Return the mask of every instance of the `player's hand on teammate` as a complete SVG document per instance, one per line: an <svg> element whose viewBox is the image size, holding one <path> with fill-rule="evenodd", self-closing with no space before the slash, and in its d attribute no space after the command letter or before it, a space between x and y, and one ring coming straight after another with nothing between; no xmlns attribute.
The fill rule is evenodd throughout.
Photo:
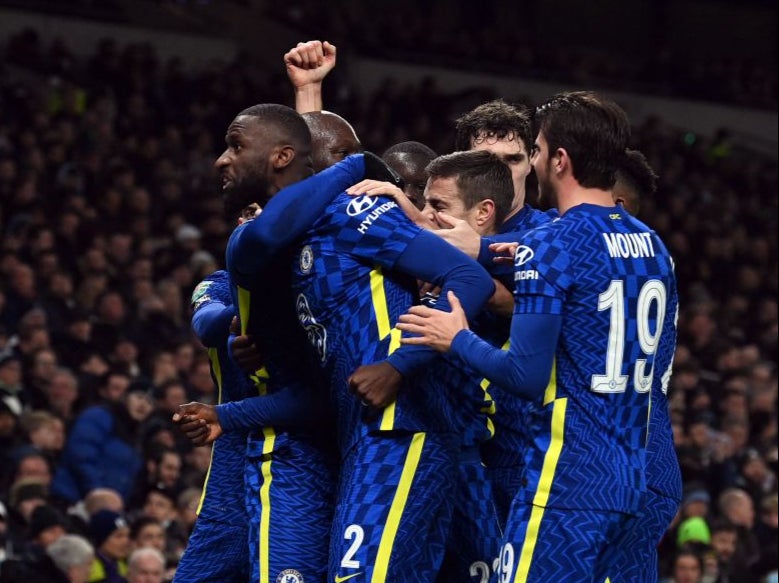
<svg viewBox="0 0 779 583"><path fill-rule="evenodd" d="M211 405L194 402L180 405L177 412L173 415L172 420L190 441L193 445L198 446L209 444L216 440L223 432L215 408Z"/></svg>
<svg viewBox="0 0 779 583"><path fill-rule="evenodd" d="M511 242L507 243L494 243L489 245L489 249L496 255L492 260L497 263L513 262L515 253L519 246L519 242Z"/></svg>
<svg viewBox="0 0 779 583"><path fill-rule="evenodd" d="M410 308L409 312L400 316L396 327L404 332L415 334L415 336L404 336L400 339L402 344L429 346L440 352L447 352L450 348L454 338L461 330L468 329L467 317L457 297L453 292L449 291L446 296L453 311L449 312L423 306L414 306Z"/></svg>
<svg viewBox="0 0 779 583"><path fill-rule="evenodd" d="M481 247L481 236L464 220L455 218L443 212L436 212L437 227L444 227L438 228L433 232L474 259L478 258Z"/></svg>
<svg viewBox="0 0 779 583"><path fill-rule="evenodd" d="M346 189L346 193L355 196L360 196L364 195L373 196L387 196L397 200L398 197L405 197L404 192L397 186L389 182L370 179L365 179L360 182Z"/></svg>
<svg viewBox="0 0 779 583"><path fill-rule="evenodd" d="M288 77L293 86L297 89L306 85L320 83L336 65L336 47L327 41L314 40L300 43L284 55L284 62Z"/></svg>
<svg viewBox="0 0 779 583"><path fill-rule="evenodd" d="M255 341L254 337L250 335L238 335L233 340L231 346L232 356L239 368L248 374L252 374L264 366L264 360L261 352Z"/></svg>
<svg viewBox="0 0 779 583"><path fill-rule="evenodd" d="M438 226L418 209L412 200L407 196L402 187L402 181L398 181L394 183L390 182L372 179L366 179L346 189L346 193L355 196L387 196L393 199L410 220L422 228L429 229L434 229Z"/></svg>
<svg viewBox="0 0 779 583"><path fill-rule="evenodd" d="M363 405L381 409L394 402L402 381L402 376L393 366L385 361L362 366L352 373L348 380L350 389L361 401Z"/></svg>

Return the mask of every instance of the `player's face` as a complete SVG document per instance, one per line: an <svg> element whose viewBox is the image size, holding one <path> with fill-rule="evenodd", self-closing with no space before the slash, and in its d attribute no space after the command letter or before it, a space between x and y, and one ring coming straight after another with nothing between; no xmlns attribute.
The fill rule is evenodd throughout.
<svg viewBox="0 0 779 583"><path fill-rule="evenodd" d="M515 199L520 198L524 199L525 191L525 181L531 170L530 158L528 149L520 139L511 134L503 138L491 138L487 137L472 139L471 150L485 150L495 154L511 169L512 180L514 187Z"/></svg>
<svg viewBox="0 0 779 583"><path fill-rule="evenodd" d="M250 204L257 201L266 202L269 195L269 168L272 145L261 123L253 116L237 116L228 128L225 140L227 147L215 162L215 167L220 173L223 194L227 208L233 209L236 213Z"/></svg>
<svg viewBox="0 0 779 583"><path fill-rule="evenodd" d="M475 221L473 209L466 209L454 177L444 178L429 178L424 192L425 206L422 212L442 229L449 226L441 223L438 213L445 213L457 219L464 220L477 231L478 227Z"/></svg>
<svg viewBox="0 0 779 583"><path fill-rule="evenodd" d="M405 154L393 158L386 163L400 175L404 182L404 193L418 209L422 210L425 205L424 191L426 186L427 175L424 169L425 165L416 163L413 157Z"/></svg>
<svg viewBox="0 0 779 583"><path fill-rule="evenodd" d="M552 180L551 160L549 156L548 145L542 133L539 133L534 145L534 150L532 158L532 164L538 182L539 200L547 202L549 206L557 206L557 194L556 187Z"/></svg>
<svg viewBox="0 0 779 583"><path fill-rule="evenodd" d="M321 144L312 144L314 171L318 172L335 164L350 155L358 153L362 151L362 147L353 129L349 126L345 126L335 132L326 134Z"/></svg>

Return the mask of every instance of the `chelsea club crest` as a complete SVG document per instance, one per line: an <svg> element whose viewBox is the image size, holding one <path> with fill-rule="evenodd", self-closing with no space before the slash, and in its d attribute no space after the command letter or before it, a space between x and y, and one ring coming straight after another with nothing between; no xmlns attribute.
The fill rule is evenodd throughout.
<svg viewBox="0 0 779 583"><path fill-rule="evenodd" d="M276 578L276 583L305 583L302 574L298 571L294 569L286 569L281 571Z"/></svg>
<svg viewBox="0 0 779 583"><path fill-rule="evenodd" d="M313 251L310 245L305 245L301 251L300 256L300 268L303 274L307 274L311 271L313 264Z"/></svg>

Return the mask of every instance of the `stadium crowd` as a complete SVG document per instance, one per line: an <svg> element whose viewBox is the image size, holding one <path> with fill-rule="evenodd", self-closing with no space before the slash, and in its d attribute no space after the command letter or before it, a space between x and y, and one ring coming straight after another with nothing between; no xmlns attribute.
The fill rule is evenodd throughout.
<svg viewBox="0 0 779 583"><path fill-rule="evenodd" d="M176 60L161 64L149 45L120 46L105 39L87 61L75 57L63 40L46 45L29 29L6 41L0 63L0 429L0 560L22 556L69 533L86 537L101 555L129 561L128 581L138 560L159 558L136 550L151 545L163 554L168 579L187 543L210 456L209 447L193 447L170 422L179 405L192 400L213 404L217 400L207 355L191 331L189 298L198 281L222 266L230 224L224 219L213 168L227 126L236 112L255 102L291 103L292 93L280 63L277 72L255 68L247 55L191 74ZM632 146L643 151L660 177L656 198L641 201L641 218L664 238L675 260L680 295L679 338L669 396L674 433L685 489L681 510L660 546L661 574L669 577L685 559L702 563L705 582L762 581L777 570L777 195L777 162L733 146L726 129L709 139L652 119L633 129ZM369 96L355 88L335 93L326 106L351 121L366 150L380 151L403 140L417 140L442 153L452 151L453 119L475 104L497 97L482 89L468 95L447 95L430 78L416 86L390 81ZM59 569L85 567L84 553L48 551ZM91 482L99 463L109 483ZM89 580L118 581L116 573L104 572L102 577ZM81 563L67 564L60 556L81 556Z"/></svg>

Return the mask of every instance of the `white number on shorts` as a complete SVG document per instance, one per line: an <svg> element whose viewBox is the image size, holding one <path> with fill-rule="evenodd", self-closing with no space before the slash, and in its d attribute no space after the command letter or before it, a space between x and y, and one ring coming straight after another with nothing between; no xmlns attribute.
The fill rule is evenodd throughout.
<svg viewBox="0 0 779 583"><path fill-rule="evenodd" d="M500 583L510 583L511 581L514 569L514 550L511 543L506 543L501 550L500 565Z"/></svg>
<svg viewBox="0 0 779 583"><path fill-rule="evenodd" d="M490 570L489 566L485 563L481 561L477 561L471 564L469 571L471 577L479 576L479 583L488 583L490 575Z"/></svg>
<svg viewBox="0 0 779 583"><path fill-rule="evenodd" d="M342 559L341 564L341 568L349 568L353 569L360 568L360 561L352 559L363 542L364 536L364 531L362 527L355 524L351 524L346 529L344 535L344 540L352 540L352 543Z"/></svg>

